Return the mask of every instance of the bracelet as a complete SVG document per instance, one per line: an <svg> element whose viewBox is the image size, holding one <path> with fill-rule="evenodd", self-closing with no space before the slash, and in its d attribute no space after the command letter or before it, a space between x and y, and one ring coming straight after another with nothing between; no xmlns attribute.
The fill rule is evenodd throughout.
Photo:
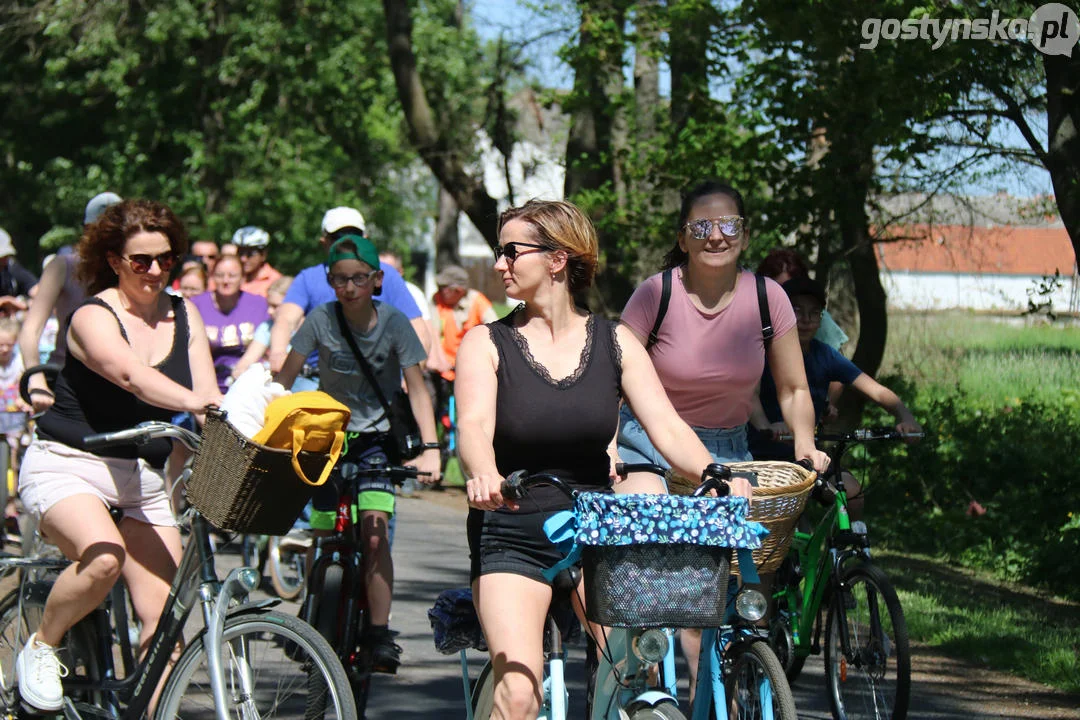
<svg viewBox="0 0 1080 720"><path fill-rule="evenodd" d="M43 394L49 397L55 398L54 394L50 390L41 388L33 388L28 391L29 395L39 394Z"/></svg>
<svg viewBox="0 0 1080 720"><path fill-rule="evenodd" d="M425 443L421 446L422 450L426 450L441 449L440 443L435 442L428 442L430 443Z"/></svg>

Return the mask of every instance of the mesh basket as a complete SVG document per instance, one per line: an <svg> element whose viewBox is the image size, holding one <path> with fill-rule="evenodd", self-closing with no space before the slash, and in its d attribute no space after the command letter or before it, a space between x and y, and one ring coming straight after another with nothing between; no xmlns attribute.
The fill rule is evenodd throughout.
<svg viewBox="0 0 1080 720"><path fill-rule="evenodd" d="M270 448L254 442L239 432L227 421L225 412L209 411L203 429L201 446L196 454L191 475L187 482L186 495L188 502L213 524L223 530L272 535L283 535L288 532L316 489L297 477L292 465L291 450ZM309 477L318 477L329 460L328 454L301 452L300 463Z"/></svg>
<svg viewBox="0 0 1080 720"><path fill-rule="evenodd" d="M731 553L730 548L680 544L637 544L620 546L582 546L582 565L585 582L587 618L604 626L644 628L653 627L716 627L723 624L727 594Z"/></svg>
<svg viewBox="0 0 1080 720"><path fill-rule="evenodd" d="M786 555L791 542L795 525L805 506L808 496L814 485L816 473L794 463L784 462L739 462L727 464L734 471L753 471L757 476L758 485L753 489L753 501L747 519L761 523L770 531L762 540L762 548L753 551L753 558L758 572L773 572L778 568ZM672 479L669 490L673 494L688 495L698 486L698 482L676 475ZM733 562L733 573L738 574L738 563L736 558Z"/></svg>

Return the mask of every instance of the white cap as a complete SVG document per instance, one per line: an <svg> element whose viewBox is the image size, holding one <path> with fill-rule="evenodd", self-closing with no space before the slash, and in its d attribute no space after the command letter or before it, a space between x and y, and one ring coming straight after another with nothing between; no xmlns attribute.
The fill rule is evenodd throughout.
<svg viewBox="0 0 1080 720"><path fill-rule="evenodd" d="M348 207L337 207L327 211L324 216L322 222L322 232L325 236L346 227L354 227L360 230L361 232L366 233L366 225L363 216L358 210Z"/></svg>
<svg viewBox="0 0 1080 720"><path fill-rule="evenodd" d="M232 243L239 248L265 248L269 243L270 238L266 231L256 226L246 226L237 230L232 237Z"/></svg>
<svg viewBox="0 0 1080 720"><path fill-rule="evenodd" d="M86 206L84 214L84 224L89 224L97 220L104 211L110 206L122 202L122 198L114 192L104 192L97 195L90 200Z"/></svg>
<svg viewBox="0 0 1080 720"><path fill-rule="evenodd" d="M16 255L16 251L10 236L6 231L0 228L0 258L9 257Z"/></svg>

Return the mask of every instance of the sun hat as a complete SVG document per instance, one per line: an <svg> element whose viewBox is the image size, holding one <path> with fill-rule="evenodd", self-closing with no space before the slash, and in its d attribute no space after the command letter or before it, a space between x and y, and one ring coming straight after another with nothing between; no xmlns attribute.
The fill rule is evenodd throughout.
<svg viewBox="0 0 1080 720"><path fill-rule="evenodd" d="M435 277L436 284L440 287L447 287L452 286L463 287L467 287L469 282L469 277L467 271L459 265L448 265L441 270Z"/></svg>

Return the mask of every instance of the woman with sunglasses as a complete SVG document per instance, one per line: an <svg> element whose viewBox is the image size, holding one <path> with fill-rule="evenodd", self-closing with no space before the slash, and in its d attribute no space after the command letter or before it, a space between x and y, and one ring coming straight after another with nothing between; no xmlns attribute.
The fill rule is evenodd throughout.
<svg viewBox="0 0 1080 720"><path fill-rule="evenodd" d="M458 404L459 450L467 471L468 527L474 600L492 659L495 676L495 717L517 719L536 718L542 692L543 628L553 588L542 572L563 558L542 529L548 516L569 506L567 497L553 488L536 488L520 503L506 502L500 492L503 478L514 470L553 470L576 488L601 491L609 484L609 446L616 432L620 396L631 403L661 450L683 474L698 478L713 458L669 403L646 353L626 329L580 308L574 300L589 288L597 266L598 246L595 230L586 215L570 203L533 200L501 215L495 269L501 276L508 296L524 303L503 319L468 331L458 352L455 392ZM741 477L732 483L732 492L749 497L750 487Z"/></svg>
<svg viewBox="0 0 1080 720"><path fill-rule="evenodd" d="M241 290L244 279L243 263L237 255L222 255L216 264L211 275L214 289L192 298L192 302L199 311L203 319L208 337L219 389L224 393L232 379L233 368L238 363L253 340L258 326L269 318L267 301L265 297Z"/></svg>
<svg viewBox="0 0 1080 720"><path fill-rule="evenodd" d="M21 470L19 491L25 506L40 517L40 531L73 562L52 585L40 626L15 661L22 699L37 709L51 712L61 710L63 668L55 652L68 629L98 605L121 574L127 583L140 624L142 649L152 637L182 550L162 472L171 444L163 439L144 445L86 449L82 440L88 435L123 429L141 421L169 420L178 412L200 413L220 400L202 321L189 301L166 293L170 270L187 249L187 236L182 224L167 206L147 200L128 200L108 208L97 222L87 226L77 248L79 278L91 295L72 315L67 336L68 354L56 383L54 404L38 422L37 437L26 453ZM109 506L120 508L125 516L117 525L109 515Z"/></svg>
<svg viewBox="0 0 1080 720"><path fill-rule="evenodd" d="M777 283L765 279L769 323L775 334L766 345L756 277L739 265L740 256L750 243L742 194L726 184L707 180L685 194L678 217L676 243L664 260L664 270L672 270L669 302L658 329L656 325L663 293L663 272L649 278L634 292L621 315L621 323L647 350L668 397L681 418L690 425L718 463L753 460L747 447L746 425L766 360L777 385L777 397L785 419L795 434L795 459L809 458L820 472L828 465L828 457L814 446L814 412L802 361L796 322L790 301ZM622 408L617 450L623 462L668 465L630 407ZM654 475L638 475L625 481L636 492L665 492L662 481ZM682 631L681 636L693 679L696 669L700 631Z"/></svg>

